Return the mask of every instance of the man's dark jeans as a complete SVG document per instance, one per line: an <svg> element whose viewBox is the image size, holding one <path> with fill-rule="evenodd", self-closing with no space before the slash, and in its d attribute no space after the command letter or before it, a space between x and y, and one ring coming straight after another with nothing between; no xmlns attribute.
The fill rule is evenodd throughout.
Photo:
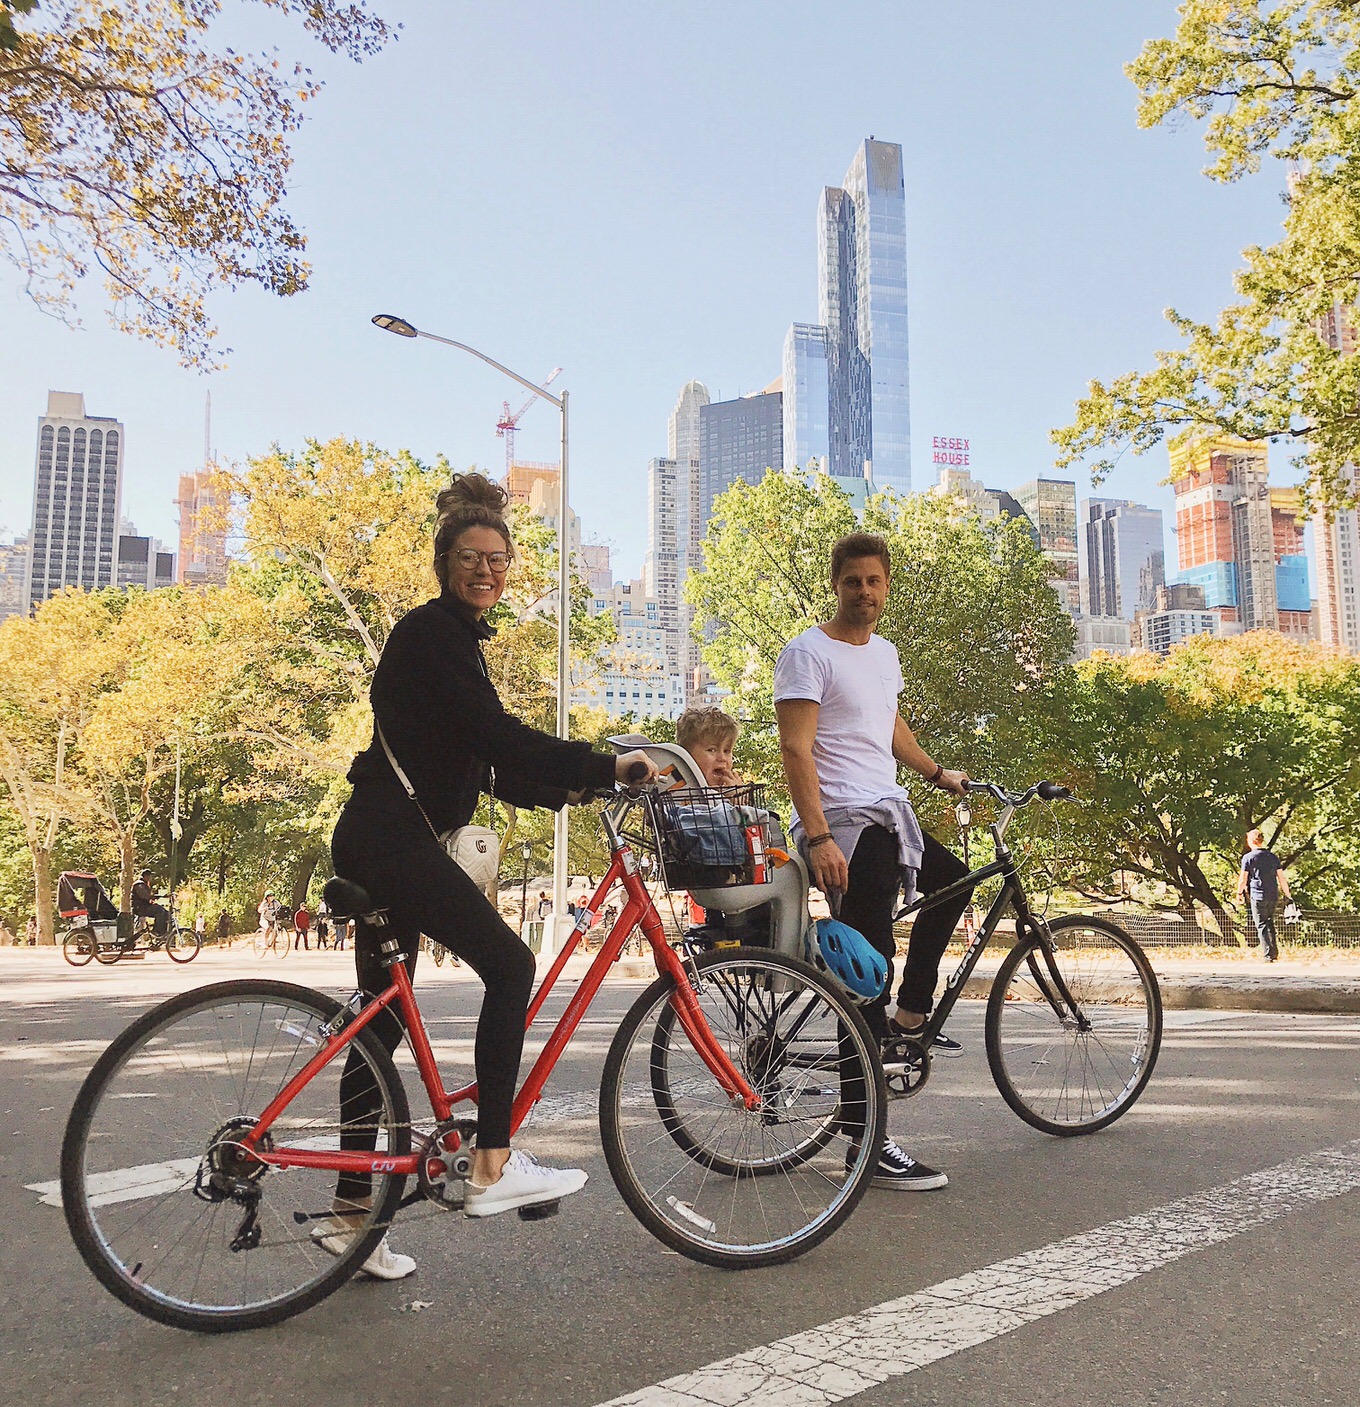
<svg viewBox="0 0 1360 1407"><path fill-rule="evenodd" d="M1249 899L1251 913L1257 932L1259 947L1261 956L1272 962L1278 958L1277 938L1275 924L1275 915L1278 902L1278 895L1269 899L1252 894Z"/></svg>
<svg viewBox="0 0 1360 1407"><path fill-rule="evenodd" d="M849 865L849 887L841 902L840 919L860 932L887 960L890 977L880 998L861 1009L872 1032L880 1041L890 1035L887 1014L895 949L892 920L898 900L901 881L897 836L882 826L869 826L861 833ZM915 917L897 1002L904 1010L930 1013L940 961L970 896L965 892L946 904L929 908ZM923 862L916 881L919 892L929 894L944 888L966 875L967 868L960 859L927 834Z"/></svg>

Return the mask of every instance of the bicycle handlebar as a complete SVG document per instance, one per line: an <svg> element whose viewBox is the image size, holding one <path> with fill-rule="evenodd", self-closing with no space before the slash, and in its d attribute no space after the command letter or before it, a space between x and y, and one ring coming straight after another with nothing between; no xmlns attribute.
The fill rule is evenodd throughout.
<svg viewBox="0 0 1360 1407"><path fill-rule="evenodd" d="M1047 780L1038 782L1021 793L1010 793L997 784L971 781L964 782L965 791L987 793L1003 804L1017 809L1023 807L1036 798L1047 801L1074 799L1073 792L1068 788Z"/></svg>

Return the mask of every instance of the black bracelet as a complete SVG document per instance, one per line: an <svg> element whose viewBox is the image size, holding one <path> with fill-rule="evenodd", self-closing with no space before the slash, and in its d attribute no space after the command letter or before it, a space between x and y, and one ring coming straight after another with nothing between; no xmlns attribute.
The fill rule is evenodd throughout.
<svg viewBox="0 0 1360 1407"><path fill-rule="evenodd" d="M942 763L938 763L934 773L928 780L928 784L938 787L940 780L944 773L945 769Z"/></svg>
<svg viewBox="0 0 1360 1407"><path fill-rule="evenodd" d="M809 838L806 842L806 847L810 850L834 839L832 832L827 832L814 837Z"/></svg>

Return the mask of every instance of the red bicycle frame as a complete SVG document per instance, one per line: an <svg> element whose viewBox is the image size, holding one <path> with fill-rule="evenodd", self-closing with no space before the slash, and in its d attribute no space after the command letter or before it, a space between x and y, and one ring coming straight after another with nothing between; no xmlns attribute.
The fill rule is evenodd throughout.
<svg viewBox="0 0 1360 1407"><path fill-rule="evenodd" d="M669 1000L685 1033L726 1096L754 1109L761 1102L714 1036L703 1015L682 960L665 940L660 916L639 874L635 857L626 842L618 839L612 847L611 865L587 906L577 912L575 927L536 992L527 1011L526 1030L530 1027L615 883L622 883L628 900L517 1093L512 1106L512 1133L518 1130L541 1095L548 1078L635 927L639 926L650 944L660 974L671 977L676 987ZM387 1155L371 1152L259 1146L265 1135L302 1088L387 1007L396 1004L402 1013L420 1077L439 1123L449 1119L456 1104L478 1101L476 1083L445 1091L403 957L391 964L389 988L371 1000L336 1033L328 1033L322 1045L265 1108L256 1125L240 1141L261 1162L282 1168L296 1166L359 1174L416 1175L421 1154Z"/></svg>

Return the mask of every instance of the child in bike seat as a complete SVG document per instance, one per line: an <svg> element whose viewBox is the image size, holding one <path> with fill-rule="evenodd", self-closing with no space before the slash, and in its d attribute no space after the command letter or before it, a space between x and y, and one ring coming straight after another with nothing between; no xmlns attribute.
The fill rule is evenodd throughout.
<svg viewBox="0 0 1360 1407"><path fill-rule="evenodd" d="M686 709L677 722L677 743L690 754L709 788L737 787L744 783L733 767L733 752L740 724L720 708L704 706ZM718 943L769 946L771 942L772 907L767 903L743 912L727 914L712 908L704 910L695 905L699 922L687 932L686 938L703 947ZM785 844L781 822L773 812L762 812L766 825L766 845L780 847Z"/></svg>

